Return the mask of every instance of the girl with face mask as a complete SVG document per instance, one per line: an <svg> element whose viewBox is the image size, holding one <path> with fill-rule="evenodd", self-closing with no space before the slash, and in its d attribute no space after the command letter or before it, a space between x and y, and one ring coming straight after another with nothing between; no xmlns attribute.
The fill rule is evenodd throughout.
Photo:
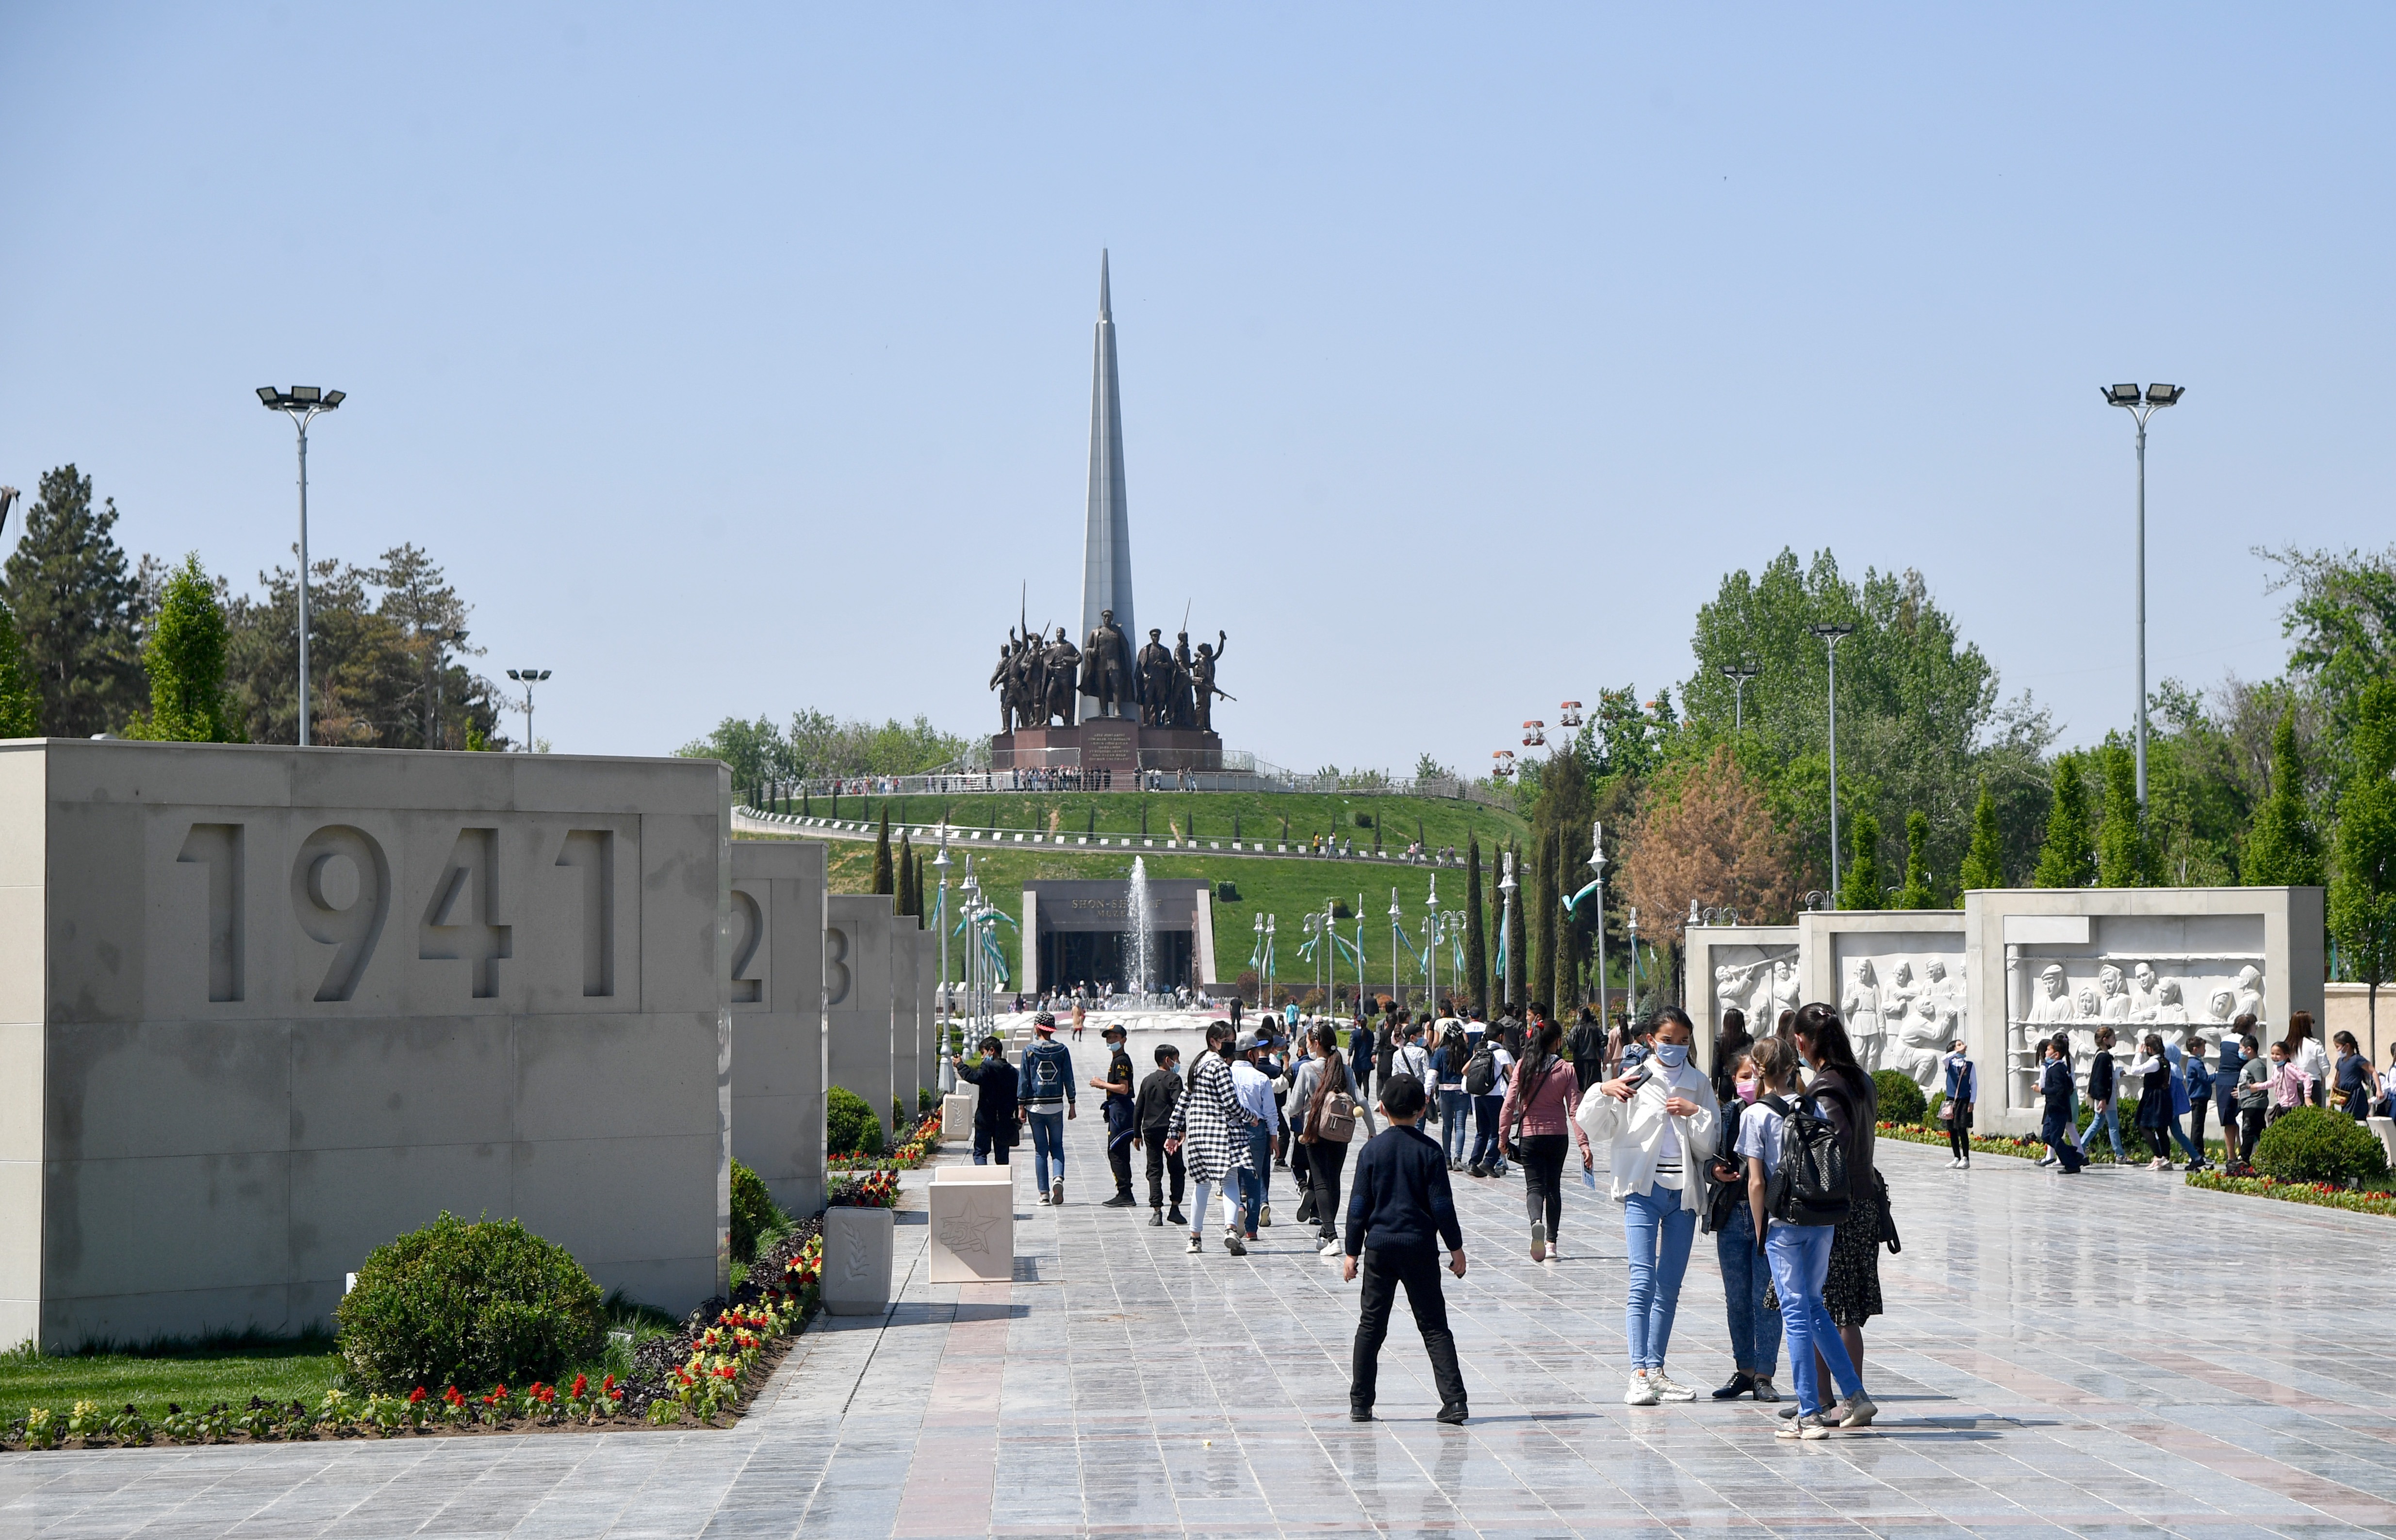
<svg viewBox="0 0 2396 1540"><path fill-rule="evenodd" d="M1736 1153L1743 1118L1749 1116L1762 1088L1761 1060L1771 1057L1786 1063L1791 1056L1787 1043L1769 1040L1730 1053L1718 1043L1716 1089L1723 1115L1718 1154L1707 1163L1708 1204L1704 1224L1714 1239L1723 1281L1734 1370L1729 1379L1710 1394L1715 1401L1731 1401L1747 1394L1764 1403L1780 1400L1775 1382L1781 1337L1780 1315L1764 1308L1770 1278L1767 1263L1754 1241L1749 1217L1745 1161Z"/></svg>
<svg viewBox="0 0 2396 1540"><path fill-rule="evenodd" d="M1672 1381L1663 1370L1680 1290L1704 1196L1701 1174L1716 1148L1722 1113L1712 1085L1690 1062L1694 1026L1684 1011L1667 1006L1656 1015L1653 1053L1624 1075L1594 1084L1581 1101L1578 1122L1588 1140L1609 1143L1612 1197L1623 1205L1630 1280L1626 1296L1626 1327L1632 1372L1624 1400L1629 1405L1693 1401L1696 1391Z"/></svg>

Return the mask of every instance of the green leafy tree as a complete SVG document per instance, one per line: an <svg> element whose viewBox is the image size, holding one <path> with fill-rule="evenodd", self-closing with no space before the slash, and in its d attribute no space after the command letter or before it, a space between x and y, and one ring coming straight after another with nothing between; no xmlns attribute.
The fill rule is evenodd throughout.
<svg viewBox="0 0 2396 1540"><path fill-rule="evenodd" d="M1483 888L1481 856L1476 834L1468 840L1466 877L1466 981L1462 991L1468 1002L1485 1007L1491 998L1488 984L1488 954L1485 921L1483 906Z"/></svg>
<svg viewBox="0 0 2396 1540"><path fill-rule="evenodd" d="M2134 750L2115 735L2094 752L2104 793L2097 830L2097 884L2106 887L2135 887L2148 885L2150 876L2147 842L2136 794L2136 759Z"/></svg>
<svg viewBox="0 0 2396 1540"><path fill-rule="evenodd" d="M2283 617L2283 634L2291 641L2289 670L2318 697L2330 716L2333 737L2343 739L2359 711L2362 696L2372 682L2396 673L2396 544L2380 552L2257 549L2256 553L2281 565L2271 589L2296 591Z"/></svg>
<svg viewBox="0 0 2396 1540"><path fill-rule="evenodd" d="M2350 738L2350 777L2338 806L2333 857L2328 915L2330 933L2337 940L2344 972L2368 984L2368 1014L2375 1042L2376 989L2396 969L2396 681L2382 677L2365 686L2359 699Z"/></svg>
<svg viewBox="0 0 2396 1540"><path fill-rule="evenodd" d="M1996 889L2005 887L2000 830L1995 800L1984 783L1975 804L1971 838L1959 878L1960 888L1966 892L1977 889Z"/></svg>
<svg viewBox="0 0 2396 1540"><path fill-rule="evenodd" d="M71 464L43 473L37 499L27 511L20 538L0 578L0 593L14 612L24 648L24 668L39 696L42 731L52 737L83 737L120 728L141 704L138 635L141 619L140 589L112 533L118 515L111 499L95 511L92 480Z"/></svg>
<svg viewBox="0 0 2396 1540"><path fill-rule="evenodd" d="M0 599L0 738L40 737L41 701L25 666L23 644L13 613L4 599Z"/></svg>
<svg viewBox="0 0 2396 1540"><path fill-rule="evenodd" d="M2032 877L2032 886L2046 888L2077 888L2091 885L2096 874L2095 849L2090 827L2082 756L2072 751L2057 755L2052 765L2053 793L2044 839Z"/></svg>
<svg viewBox="0 0 2396 1540"><path fill-rule="evenodd" d="M882 895L896 895L896 876L890 835L888 804L885 799L882 808L873 858L872 893Z"/></svg>
<svg viewBox="0 0 2396 1540"><path fill-rule="evenodd" d="M127 724L126 737L171 741L235 742L244 737L226 694L225 674L229 631L215 588L194 553L188 554L164 584L142 656L151 684L152 709Z"/></svg>
<svg viewBox="0 0 2396 1540"><path fill-rule="evenodd" d="M1874 910L1887 908L1887 899L1881 882L1878 856L1880 831L1878 818L1867 811L1852 815L1850 829L1851 850L1838 896L1838 908L1848 910Z"/></svg>
<svg viewBox="0 0 2396 1540"><path fill-rule="evenodd" d="M1937 899L1931 884L1927 866L1929 830L1927 816L1917 809L1907 814L1907 851L1904 884L1890 906L1899 909L1927 909L1937 907Z"/></svg>
<svg viewBox="0 0 2396 1540"><path fill-rule="evenodd" d="M2283 712L2271 738L2271 774L2270 793L2256 814L2241 862L2241 878L2246 885L2319 885L2323 880L2322 843L2309 815L2306 797L2306 771L2291 710Z"/></svg>

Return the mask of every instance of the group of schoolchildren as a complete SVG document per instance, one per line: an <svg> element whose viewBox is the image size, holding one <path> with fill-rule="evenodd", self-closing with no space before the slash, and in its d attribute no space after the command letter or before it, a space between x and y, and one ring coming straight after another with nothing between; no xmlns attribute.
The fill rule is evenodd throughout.
<svg viewBox="0 0 2396 1540"><path fill-rule="evenodd" d="M1585 1182L1597 1186L1596 1143L1608 1145L1607 1188L1622 1209L1629 1259L1625 1310L1631 1372L1624 1401L1642 1407L1696 1399L1664 1371L1692 1239L1701 1227L1713 1235L1724 1282L1735 1371L1712 1399L1781 1401L1774 1378L1785 1334L1795 1384L1778 1437L1804 1440L1870 1425L1878 1413L1860 1378L1862 1322L1880 1309L1876 1251L1895 1235L1872 1159L1877 1100L1833 1007L1817 1004L1784 1014L1775 1037L1752 1041L1738 1012L1727 1014L1711 1080L1692 1063L1693 1025L1670 1006L1637 1027L1606 1031L1587 1014L1571 1034L1535 1007L1528 1022L1405 1022L1353 1028L1345 1052L1329 1020L1285 1039L1274 1015L1243 1033L1218 1020L1186 1072L1173 1045L1154 1049L1155 1069L1137 1082L1120 1026L1108 1027L1109 1068L1087 1084L1104 1093L1115 1207L1136 1207L1129 1153L1145 1149L1151 1225L1186 1227L1190 1254L1205 1252L1210 1201L1224 1201L1223 1248L1237 1256L1271 1223L1271 1174L1284 1167L1300 1186L1299 1223L1313 1223L1323 1254L1364 1287L1351 1360L1351 1416L1373 1417L1378 1359L1401 1287L1426 1343L1446 1424L1470 1415L1438 1273L1468 1268L1450 1179L1458 1171L1486 1179L1523 1166L1530 1255L1542 1262L1557 1257L1563 1166L1577 1150ZM1062 1202L1061 1119L1052 1169L1039 1119L1075 1116L1070 1055L1044 1014L1021 1066L1008 1065L995 1037L958 1074L981 1085L973 1158L1005 1162L1018 1126L1033 1127L1040 1201ZM1444 1148L1421 1127L1434 1118L1447 1126ZM1469 1111L1475 1134L1468 1153L1458 1135Z"/></svg>

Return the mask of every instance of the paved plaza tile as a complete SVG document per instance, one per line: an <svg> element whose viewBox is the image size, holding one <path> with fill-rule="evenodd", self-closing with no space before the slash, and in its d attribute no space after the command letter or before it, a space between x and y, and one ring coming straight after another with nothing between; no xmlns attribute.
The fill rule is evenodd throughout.
<svg viewBox="0 0 2396 1540"><path fill-rule="evenodd" d="M2383 1219L2188 1190L2173 1176L2100 1168L2069 1180L1998 1157L1952 1174L1940 1149L1883 1144L1905 1251L1881 1259L1887 1313L1868 1331L1867 1379L1884 1410L1874 1429L1797 1445L1774 1440L1771 1411L1748 1402L1626 1408L1619 1211L1569 1182L1560 1262L1528 1260L1520 1183L1457 1179L1472 1271L1447 1291L1475 1415L1467 1428L1439 1427L1427 1361L1403 1308L1384 1354L1379 1423L1346 1420L1346 1367L1356 1298L1293 1222L1298 1195L1277 1172L1274 1227L1246 1258L1185 1255L1183 1234L1108 1208L1101 1124L1089 1099L1069 1129L1069 1203L1059 1212L1032 1202L1027 1146L1017 1171L1020 1282L931 1286L920 1206L899 1216L901 1296L886 1318L819 1320L735 1429L0 1455L0 1540L22 1536L828 1537L1433 1535L1485 1537L1681 1535L1698 1540L2127 1540L2166 1534L2214 1540L2396 1533L2396 1367L2384 1299L2396 1268L2396 1227ZM1710 1388L1728 1373L1722 1298L1710 1240L1698 1239L1669 1365L1686 1383ZM1078 1048L1085 1077L1099 1062L1095 1033Z"/></svg>

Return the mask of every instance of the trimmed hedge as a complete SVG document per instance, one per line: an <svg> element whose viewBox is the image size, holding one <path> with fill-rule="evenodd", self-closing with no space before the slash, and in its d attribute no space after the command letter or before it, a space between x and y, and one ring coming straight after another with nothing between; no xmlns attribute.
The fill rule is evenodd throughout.
<svg viewBox="0 0 2396 1540"><path fill-rule="evenodd" d="M754 1260L758 1237L774 1223L779 1214L764 1182L753 1170L735 1159L731 1165L730 1193L729 1247L733 1261L745 1264Z"/></svg>
<svg viewBox="0 0 2396 1540"><path fill-rule="evenodd" d="M606 1319L600 1289L568 1252L528 1231L517 1220L465 1222L444 1211L433 1223L376 1249L359 1268L355 1285L337 1308L339 1352L350 1373L366 1388L389 1391L552 1379L573 1363L595 1358L605 1344Z"/></svg>
<svg viewBox="0 0 2396 1540"><path fill-rule="evenodd" d="M1928 1110L1923 1092L1910 1077L1896 1070L1881 1069L1873 1075L1878 1102L1878 1118L1883 1121L1907 1124L1917 1124L1923 1122Z"/></svg>
<svg viewBox="0 0 2396 1540"><path fill-rule="evenodd" d="M2388 1175L2387 1152L2376 1135L2344 1113L2306 1106L2293 1110L2268 1125L2256 1146L2253 1163L2261 1174L2284 1182L2343 1182L2356 1177L2369 1182Z"/></svg>
<svg viewBox="0 0 2396 1540"><path fill-rule="evenodd" d="M843 1087L834 1086L828 1092L826 1120L828 1154L878 1154L882 1148L882 1131L879 1120L866 1101Z"/></svg>

